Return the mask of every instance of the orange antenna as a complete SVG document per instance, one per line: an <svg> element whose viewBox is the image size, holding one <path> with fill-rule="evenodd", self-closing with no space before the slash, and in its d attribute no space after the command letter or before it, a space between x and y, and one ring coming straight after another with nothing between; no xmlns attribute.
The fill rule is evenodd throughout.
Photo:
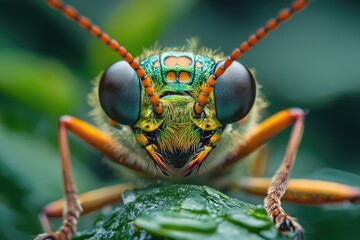
<svg viewBox="0 0 360 240"><path fill-rule="evenodd" d="M277 17L269 20L265 26L258 29L255 34L252 34L248 39L241 44L239 48L234 49L231 55L227 57L223 64L217 69L215 73L210 75L206 82L203 84L201 93L199 95L195 103L194 108L195 113L199 115L202 111L204 107L207 102L208 98L214 87L216 83L217 78L221 76L232 63L235 60L241 57L243 54L251 49L251 47L255 45L271 31L275 30L281 23L286 21L290 19L294 13L298 12L305 8L308 4L309 0L295 0L291 6L291 7L282 10L278 13Z"/></svg>
<svg viewBox="0 0 360 240"><path fill-rule="evenodd" d="M60 11L67 17L72 20L76 22L83 28L89 31L92 35L96 37L115 51L133 68L138 76L139 76L155 112L160 115L163 113L163 106L160 102L159 96L156 93L154 87L154 83L151 82L150 78L146 75L144 70L137 61L135 61L132 55L122 46L115 40L111 38L108 34L104 32L97 26L92 23L88 18L81 15L73 7L68 5L64 5L61 0L47 0L48 4L54 8Z"/></svg>

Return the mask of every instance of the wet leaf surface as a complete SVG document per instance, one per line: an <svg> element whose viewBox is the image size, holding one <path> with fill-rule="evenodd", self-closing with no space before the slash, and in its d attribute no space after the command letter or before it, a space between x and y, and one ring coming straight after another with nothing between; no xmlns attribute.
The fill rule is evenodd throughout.
<svg viewBox="0 0 360 240"><path fill-rule="evenodd" d="M280 237L272 223L268 218L262 207L258 207L227 196L206 186L186 185L175 184L171 185L157 186L149 188L137 190L129 190L123 194L123 199L125 204L117 208L109 216L102 216L93 229L86 230L78 234L74 239L186 239L276 239Z"/></svg>

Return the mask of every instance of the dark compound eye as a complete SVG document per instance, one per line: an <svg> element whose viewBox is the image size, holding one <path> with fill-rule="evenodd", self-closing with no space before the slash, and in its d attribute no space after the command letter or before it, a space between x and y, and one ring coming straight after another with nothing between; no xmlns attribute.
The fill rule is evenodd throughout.
<svg viewBox="0 0 360 240"><path fill-rule="evenodd" d="M216 84L214 88L215 102L216 107L217 117L220 121L226 124L229 123L233 123L242 119L251 109L254 103L256 94L256 86L254 78L248 68L238 62L234 61L224 74L217 79ZM217 67L221 65L224 61L217 63Z"/></svg>
<svg viewBox="0 0 360 240"><path fill-rule="evenodd" d="M103 74L100 80L99 89L99 98L101 106L107 115L113 120L121 124L128 125L134 125L138 119L140 110L140 82L136 73L126 61L119 61L110 66Z"/></svg>

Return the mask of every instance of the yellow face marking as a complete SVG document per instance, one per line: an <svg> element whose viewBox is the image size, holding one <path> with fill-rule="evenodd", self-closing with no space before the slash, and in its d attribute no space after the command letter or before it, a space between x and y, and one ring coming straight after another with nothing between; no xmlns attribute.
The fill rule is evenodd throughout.
<svg viewBox="0 0 360 240"><path fill-rule="evenodd" d="M190 74L188 72L182 71L179 73L179 81L183 83L185 83L189 82L190 78Z"/></svg>
<svg viewBox="0 0 360 240"><path fill-rule="evenodd" d="M136 133L135 136L138 143L142 146L147 146L148 144L148 140L144 134L140 133Z"/></svg>
<svg viewBox="0 0 360 240"><path fill-rule="evenodd" d="M176 77L176 73L173 71L171 71L167 73L166 76L167 81L171 82L175 81Z"/></svg>

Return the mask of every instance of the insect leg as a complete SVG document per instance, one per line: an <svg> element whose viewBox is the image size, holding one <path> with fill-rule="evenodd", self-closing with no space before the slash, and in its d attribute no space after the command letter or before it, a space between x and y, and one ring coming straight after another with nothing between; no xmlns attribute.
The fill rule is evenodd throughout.
<svg viewBox="0 0 360 240"><path fill-rule="evenodd" d="M65 143L67 145L66 129L81 139L107 157L114 162L121 165L126 167L136 172L143 173L146 171L143 167L139 166L132 162L128 162L127 156L131 153L121 146L121 144L116 141L109 136L99 130L95 127L81 120L71 116L62 116L59 121L59 132L64 131L64 137L60 137L60 146L64 146L64 147L60 148L60 153L67 153L69 158L69 153L68 147L65 148Z"/></svg>
<svg viewBox="0 0 360 240"><path fill-rule="evenodd" d="M270 117L262 122L257 126L250 130L244 137L244 141L241 141L238 146L235 146L235 151L229 153L226 158L222 160L222 169L226 169L241 160L246 156L258 149L261 146L295 122L298 116L301 115L303 120L304 112L300 109L295 108L291 109L287 109L279 112Z"/></svg>
<svg viewBox="0 0 360 240"><path fill-rule="evenodd" d="M303 236L303 231L301 226L297 222L297 221L285 213L281 206L281 199L285 192L286 191L287 183L295 158L297 151L299 145L302 137L304 121L304 112L297 110L290 110L294 118L294 125L290 137L285 155L282 162L274 176L271 184L268 190L267 196L265 197L264 202L265 209L270 217L274 222L276 227L281 231L291 231Z"/></svg>
<svg viewBox="0 0 360 240"><path fill-rule="evenodd" d="M356 188L346 185L327 181L303 179L290 179L287 185L287 188L282 200L298 204L313 205L317 205L333 203L339 203L347 201L352 202L360 202L360 190ZM272 180L269 178L244 178L237 182L231 184L230 189L240 189L253 194L265 196Z"/></svg>
<svg viewBox="0 0 360 240"><path fill-rule="evenodd" d="M255 157L249 161L248 165L247 166L247 171L249 175L250 176L255 178L256 177L262 177L264 174L266 170L268 164L268 160L269 148L267 144L260 146Z"/></svg>
<svg viewBox="0 0 360 240"><path fill-rule="evenodd" d="M39 235L36 239L66 239L71 237L76 228L77 221L82 210L76 191L75 183L72 176L70 160L70 155L68 143L67 130L68 130L105 155L115 162L136 171L144 173L146 171L142 168L125 160L127 156L125 153L119 153L118 151L121 146L108 136L89 124L76 118L69 116L64 116L59 119L59 146L63 179L63 183L65 198L64 220L62 225L56 233L51 232ZM44 220L45 227L50 229L50 225Z"/></svg>
<svg viewBox="0 0 360 240"><path fill-rule="evenodd" d="M117 185L106 187L80 194L78 198L81 204L82 210L81 215L83 215L99 209L107 205L120 202L121 200L121 195L125 190L134 188L134 185L130 183L125 183ZM66 199L61 199L50 203L45 206L39 215L40 222L45 232L51 232L51 227L50 223L49 218L61 218L63 214L63 208L66 203Z"/></svg>
<svg viewBox="0 0 360 240"><path fill-rule="evenodd" d="M296 221L296 220L286 214L282 208L280 200L284 194L286 189L287 183L299 144L302 136L304 121L304 112L300 109L288 109L280 112L267 119L258 126L253 129L245 136L245 140L238 147L236 151L227 157L224 161L224 168L227 168L242 158L255 150L263 144L292 124L294 124L290 137L284 158L276 173L273 178L272 183L269 188L264 203L265 209L270 217L274 222L277 228L282 232L291 231L301 236L303 231L300 225Z"/></svg>

